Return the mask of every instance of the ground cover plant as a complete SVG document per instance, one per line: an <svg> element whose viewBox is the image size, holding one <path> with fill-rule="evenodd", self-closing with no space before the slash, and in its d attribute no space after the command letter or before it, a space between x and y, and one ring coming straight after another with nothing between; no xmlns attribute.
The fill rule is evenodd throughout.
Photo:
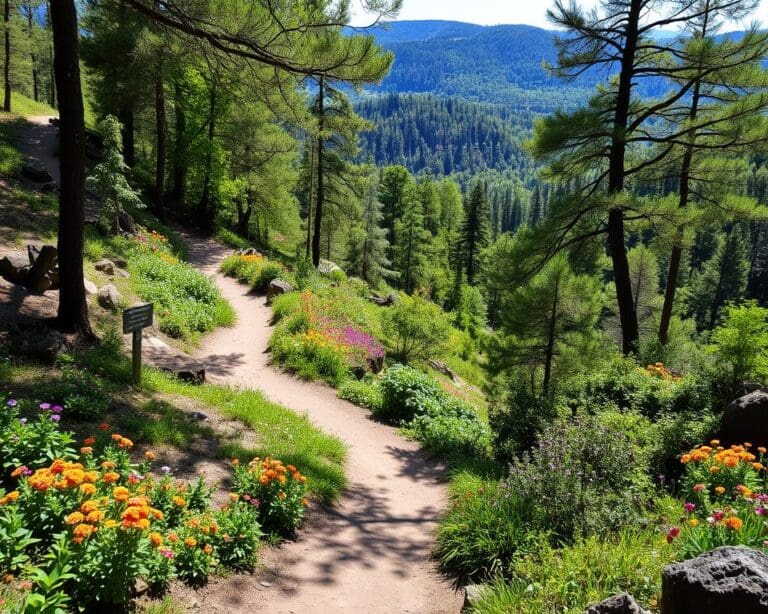
<svg viewBox="0 0 768 614"><path fill-rule="evenodd" d="M49 611L74 605L125 604L131 597L137 577L158 589L165 589L174 577L192 583L202 583L218 567L233 569L253 567L263 532L290 534L300 526L307 501L306 478L295 468L275 459L255 459L244 468L235 461L232 488L228 502L216 510L209 503L214 490L201 480L191 483L175 480L168 467L152 471L153 452L147 451L139 463L130 457L134 442L104 423L78 445L70 434L59 429L59 422L67 410L44 402L34 409L26 400L4 397L0 437L4 462L0 500L0 540L3 544L0 571L15 590L4 604L11 611Z"/></svg>

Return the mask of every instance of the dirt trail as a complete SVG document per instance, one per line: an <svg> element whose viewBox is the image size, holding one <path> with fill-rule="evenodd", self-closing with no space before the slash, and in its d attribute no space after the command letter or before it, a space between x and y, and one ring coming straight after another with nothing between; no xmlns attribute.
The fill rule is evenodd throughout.
<svg viewBox="0 0 768 614"><path fill-rule="evenodd" d="M417 444L404 440L394 429L371 421L364 410L337 398L334 391L325 386L304 382L269 366L268 343L271 332L271 312L263 297L249 293L247 287L217 273L220 262L231 252L215 242L187 235L190 262L214 278L224 295L238 311L238 324L230 329L221 329L207 337L198 357L206 362L208 378L214 382L263 390L269 398L306 415L314 424L344 440L349 445L348 472L349 486L340 503L327 511L314 512L310 530L303 532L299 540L265 553L264 563L278 575L269 586L239 578L236 588L226 582L205 591L202 609L240 612L263 611L273 613L379 613L459 613L463 599L437 571L430 557L434 530L446 500L442 466L426 459Z"/></svg>

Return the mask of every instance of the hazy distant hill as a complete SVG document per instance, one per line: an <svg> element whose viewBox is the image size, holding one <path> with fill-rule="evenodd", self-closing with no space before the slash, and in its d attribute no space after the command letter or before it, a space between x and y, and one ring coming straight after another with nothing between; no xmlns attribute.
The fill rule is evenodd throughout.
<svg viewBox="0 0 768 614"><path fill-rule="evenodd" d="M456 96L486 102L520 106L539 112L546 112L563 105L570 106L584 100L595 81L587 78L576 84L565 84L548 74L542 65L544 61L555 62L556 52L553 42L553 32L530 26L510 25L487 27L448 21L403 21L392 23L386 28L371 31L382 45L394 52L395 58L393 69L382 85L371 91L428 93L446 96Z"/></svg>

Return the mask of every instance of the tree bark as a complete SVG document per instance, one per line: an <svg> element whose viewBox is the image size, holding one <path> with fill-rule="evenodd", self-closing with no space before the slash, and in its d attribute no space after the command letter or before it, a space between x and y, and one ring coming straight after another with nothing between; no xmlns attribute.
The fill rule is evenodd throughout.
<svg viewBox="0 0 768 614"><path fill-rule="evenodd" d="M161 221L165 221L164 195L165 189L165 179L167 148L167 134L165 100L164 83L162 73L162 59L160 61L155 79L155 108L156 130L156 161L154 193L155 211L157 216Z"/></svg>
<svg viewBox="0 0 768 614"><path fill-rule="evenodd" d="M10 0L4 0L4 65L3 69L4 85L4 95L3 110L6 112L11 112L11 83L10 79L11 63L10 25Z"/></svg>
<svg viewBox="0 0 768 614"><path fill-rule="evenodd" d="M324 115L325 111L324 102L325 89L324 84L324 79L320 77L319 81L318 104L318 128L317 151L317 196L315 208L314 235L312 241L312 258L315 268L319 265L321 253L321 244L322 222L324 203L324 173L323 165L324 143Z"/></svg>
<svg viewBox="0 0 768 614"><path fill-rule="evenodd" d="M542 387L543 392L545 396L548 394L551 382L552 368L556 338L557 316L557 312L559 300L559 286L560 280L558 276L555 284L553 301L548 332L548 336L545 357L545 364L544 377Z"/></svg>
<svg viewBox="0 0 768 614"><path fill-rule="evenodd" d="M181 85L177 80L174 84L174 103L175 125L175 143L172 193L174 201L181 204L185 199L186 177L185 143L186 123L186 114L183 106Z"/></svg>
<svg viewBox="0 0 768 614"><path fill-rule="evenodd" d="M210 190L212 167L212 152L215 133L215 119L217 99L217 92L215 83L211 83L209 107L208 136L208 149L206 153L202 193L198 208L201 228L204 232L211 232L213 229L213 217L210 205Z"/></svg>
<svg viewBox="0 0 768 614"><path fill-rule="evenodd" d="M50 6L55 54L54 62L57 89L59 93L60 117L60 174L58 254L60 289L57 324L64 331L81 333L89 338L93 336L88 318L88 310L84 285L83 260L85 213L84 198L85 138L84 112L81 88L77 14L74 0L58 0Z"/></svg>
<svg viewBox="0 0 768 614"><path fill-rule="evenodd" d="M306 248L306 257L309 258L311 253L312 245L312 222L313 208L314 186L315 162L315 140L310 137L311 144L309 162L309 185L307 195L307 225Z"/></svg>
<svg viewBox="0 0 768 614"><path fill-rule="evenodd" d="M660 321L658 339L663 346L669 342L669 332L678 282L683 251L682 244L684 236L681 229L677 234L675 243L672 250L667 277L664 300ZM695 129L692 128L689 134L690 139L685 152L681 167L679 193L679 208L685 208L689 202L690 188L690 174L694 151ZM694 87L689 115L692 123L697 119L701 94L701 82L697 81ZM707 35L709 11L709 1L705 6L707 11L704 17L701 34L702 38Z"/></svg>
<svg viewBox="0 0 768 614"><path fill-rule="evenodd" d="M121 126L123 153L124 161L129 168L133 168L135 164L135 114L132 106L126 104L120 108L118 113Z"/></svg>
<svg viewBox="0 0 768 614"><path fill-rule="evenodd" d="M37 55L34 50L33 31L33 9L30 3L26 5L27 17L27 27L30 44L33 47L30 53L33 87L33 98L36 102L39 101L39 77L37 67Z"/></svg>
<svg viewBox="0 0 768 614"><path fill-rule="evenodd" d="M619 78L619 84L616 99L612 140L609 159L609 178L608 195L616 198L624 189L626 142L626 130L628 123L632 83L638 40L638 31L642 4L642 0L631 0L628 12L628 20ZM608 230L608 238L613 269L622 333L622 349L624 354L628 355L637 351L639 342L639 324L633 299L630 274L625 240L624 219L624 211L622 207L614 207L609 211Z"/></svg>

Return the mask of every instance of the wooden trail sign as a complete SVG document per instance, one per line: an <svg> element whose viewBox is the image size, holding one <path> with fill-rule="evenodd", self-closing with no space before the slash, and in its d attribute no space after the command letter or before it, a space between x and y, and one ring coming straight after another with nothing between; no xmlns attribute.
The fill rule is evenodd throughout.
<svg viewBox="0 0 768 614"><path fill-rule="evenodd" d="M127 309L123 313L123 330L124 334L132 333L132 355L133 377L135 384L141 383L141 372L142 358L141 354L142 338L142 329L153 326L153 304L151 303Z"/></svg>

